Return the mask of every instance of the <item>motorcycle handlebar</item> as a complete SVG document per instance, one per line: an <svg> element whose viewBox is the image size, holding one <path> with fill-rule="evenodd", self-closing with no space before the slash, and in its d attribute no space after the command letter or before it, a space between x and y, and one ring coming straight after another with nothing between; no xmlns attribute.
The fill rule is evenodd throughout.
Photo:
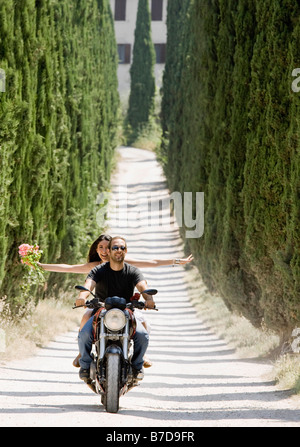
<svg viewBox="0 0 300 447"><path fill-rule="evenodd" d="M158 308L157 310L156 305L154 308L150 308L145 306L145 302L141 302L137 300L132 300L131 302L133 306L134 307L141 310L143 309L154 310L158 311Z"/></svg>
<svg viewBox="0 0 300 447"><path fill-rule="evenodd" d="M75 306L71 308L74 309L78 309L76 308L86 307L90 309L96 309L101 307L105 307L105 305L102 301L101 303L98 298L95 298L91 300L87 300L85 304L83 305L78 306L74 305ZM145 304L144 302L141 302L137 300L134 300L129 303L128 304L129 307L130 305L135 308L142 310L142 309L146 309ZM155 305L155 307L153 308L146 308L149 310L154 310L158 311L158 310Z"/></svg>
<svg viewBox="0 0 300 447"><path fill-rule="evenodd" d="M94 309L99 308L104 306L104 303L100 302L98 298L95 298L91 300L87 300L84 305L76 306L76 303L72 309L80 308L82 307L86 307L92 309Z"/></svg>

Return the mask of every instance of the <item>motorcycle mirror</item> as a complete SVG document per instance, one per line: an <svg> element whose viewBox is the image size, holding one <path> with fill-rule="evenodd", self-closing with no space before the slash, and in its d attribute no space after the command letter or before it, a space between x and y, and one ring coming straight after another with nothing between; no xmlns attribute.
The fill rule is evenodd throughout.
<svg viewBox="0 0 300 447"><path fill-rule="evenodd" d="M155 289L146 289L146 290L141 293L144 293L150 295L155 295L159 292Z"/></svg>
<svg viewBox="0 0 300 447"><path fill-rule="evenodd" d="M77 285L76 284L75 289L83 291L86 291L90 293L96 298L95 294L91 291L83 286Z"/></svg>

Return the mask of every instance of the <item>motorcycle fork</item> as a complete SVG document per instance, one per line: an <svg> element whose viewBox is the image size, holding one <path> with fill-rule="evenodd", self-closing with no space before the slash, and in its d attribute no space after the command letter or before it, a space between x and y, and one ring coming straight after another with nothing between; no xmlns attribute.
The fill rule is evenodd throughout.
<svg viewBox="0 0 300 447"><path fill-rule="evenodd" d="M106 375L104 362L105 358L105 354L107 346L106 339L107 341L107 335L106 330L104 324L104 320L103 315L101 315L97 330L98 333L96 350L98 355L97 364L97 370L99 375L99 379L100 383L104 383L106 379ZM130 345L130 329L129 316L126 311L126 324L121 337L120 335L120 339L122 347L122 356L121 379L121 383L123 384L127 382L130 366L128 356Z"/></svg>
<svg viewBox="0 0 300 447"><path fill-rule="evenodd" d="M121 383L124 384L126 383L128 379L129 369L130 367L128 357L129 350L130 344L130 331L129 316L127 312L126 313L126 323L123 334L122 341L123 356L124 360L121 371Z"/></svg>
<svg viewBox="0 0 300 447"><path fill-rule="evenodd" d="M105 341L106 334L105 333L104 321L102 313L101 313L99 321L97 328L97 339L96 343L97 359L97 369L99 380L101 384L106 381L105 380L105 370L103 362L104 358L106 344Z"/></svg>

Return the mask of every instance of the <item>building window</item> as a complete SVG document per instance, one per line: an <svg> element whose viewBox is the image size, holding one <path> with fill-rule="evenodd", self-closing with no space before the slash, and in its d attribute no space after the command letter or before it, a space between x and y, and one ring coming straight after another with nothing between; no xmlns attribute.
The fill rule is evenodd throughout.
<svg viewBox="0 0 300 447"><path fill-rule="evenodd" d="M153 21L162 21L163 15L163 0L152 0L151 14L152 20Z"/></svg>
<svg viewBox="0 0 300 447"><path fill-rule="evenodd" d="M166 59L166 44L154 44L155 51L156 55L156 63L159 64L164 64Z"/></svg>
<svg viewBox="0 0 300 447"><path fill-rule="evenodd" d="M115 11L114 20L117 21L125 21L126 19L126 0L115 0Z"/></svg>
<svg viewBox="0 0 300 447"><path fill-rule="evenodd" d="M118 44L118 50L119 60L119 64L130 64L131 60L131 44Z"/></svg>

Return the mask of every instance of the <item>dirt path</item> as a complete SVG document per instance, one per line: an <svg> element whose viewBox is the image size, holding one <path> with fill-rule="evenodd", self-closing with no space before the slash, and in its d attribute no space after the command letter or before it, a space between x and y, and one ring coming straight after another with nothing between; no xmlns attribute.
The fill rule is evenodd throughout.
<svg viewBox="0 0 300 447"><path fill-rule="evenodd" d="M187 296L185 273L182 267L165 267L143 270L149 285L160 289L156 299L160 312L146 312L152 328L150 345L148 353L155 365L147 371L142 384L120 399L121 407L118 414L107 414L101 405L99 397L93 394L78 378L78 372L71 364L77 350L77 330L60 336L47 347L39 350L37 355L29 359L0 365L0 426L83 426L130 427L275 426L299 426L300 410L286 392L280 391L266 378L272 365L248 359L238 359L230 348L199 320ZM161 227L153 218L152 225L147 227L148 206L149 192L153 192L152 197L169 197L161 170L151 152L134 149L122 148L118 171L114 179L115 195L128 193L127 209L131 211L120 227L117 213L112 215L116 221L111 223L111 234L120 233L128 238L129 256L141 258L176 257L182 255L182 247L177 228L168 224L168 216L163 217ZM157 219L164 211L157 211Z"/></svg>

